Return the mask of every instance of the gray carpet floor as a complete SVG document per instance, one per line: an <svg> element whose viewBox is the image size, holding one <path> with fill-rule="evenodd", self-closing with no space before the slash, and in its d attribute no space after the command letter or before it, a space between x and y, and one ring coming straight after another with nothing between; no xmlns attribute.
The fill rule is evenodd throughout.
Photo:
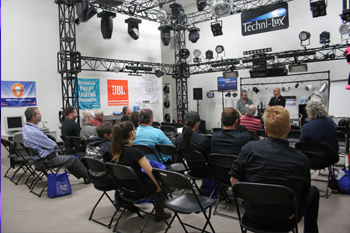
<svg viewBox="0 0 350 233"><path fill-rule="evenodd" d="M82 180L78 180L71 175L70 178L73 194L66 196L50 199L45 191L41 199L29 192L28 187L24 184L25 178L21 179L17 186L7 178L3 177L8 167L2 164L1 173L1 232L5 233L10 232L111 232L115 224L118 214L115 218L111 230L94 222L88 220L89 216L94 205L102 193L94 188L92 184L85 185ZM346 233L350 232L349 210L350 206L350 196L334 193L327 199L321 197L318 222L320 232L339 232ZM144 214L145 218L141 219L135 214L127 211L122 218L118 227L118 231L127 233L132 232L139 232L148 215ZM216 215L212 215L211 222L216 232L240 232L239 224L237 220L231 219ZM109 221L115 209L105 197L96 210L94 216L98 220L105 222ZM203 214L192 214L190 215L181 215L182 221L201 227L204 225ZM146 227L145 232L164 232L166 228L165 222L155 223L153 216ZM234 204L226 203L223 201L219 203L218 212L234 216L237 216ZM177 219L175 220L169 232L184 232ZM326 183L313 181L312 184L318 187L322 196L326 187ZM144 210L150 210L151 204L143 204L138 206ZM303 233L303 219L299 223L299 231ZM199 232L189 228L188 232ZM110 196L114 197L114 192L109 192ZM181 192L177 191L174 195L178 195ZM318 175L316 173L311 175L314 177Z"/></svg>

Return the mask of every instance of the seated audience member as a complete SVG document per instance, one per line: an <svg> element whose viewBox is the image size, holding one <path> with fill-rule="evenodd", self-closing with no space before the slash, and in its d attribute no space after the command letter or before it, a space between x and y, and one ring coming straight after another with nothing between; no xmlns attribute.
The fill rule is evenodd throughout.
<svg viewBox="0 0 350 233"><path fill-rule="evenodd" d="M241 117L240 120L240 125L246 126L245 127L249 130L250 130L254 132L256 138L258 138L257 131L258 129L262 129L262 125L260 120L254 117L254 116L256 112L256 108L254 105L250 105L246 110L246 115Z"/></svg>
<svg viewBox="0 0 350 233"><path fill-rule="evenodd" d="M93 112L87 111L83 113L83 126L80 132L80 135L81 139L85 140L91 136L96 136L97 134L96 130L96 126L95 126L92 124L94 120L94 117L92 113Z"/></svg>
<svg viewBox="0 0 350 233"><path fill-rule="evenodd" d="M30 107L25 110L26 124L23 130L23 142L25 147L32 148L37 151L39 155L42 159L37 161L34 160L34 164L36 168L41 169L61 167L65 167L68 168L69 172L79 179L84 177L84 183L86 184L90 183L88 176L87 170L83 164L73 155L55 155L54 148L56 147L56 143L48 138L41 130L39 130L37 125L41 120L41 115L37 107Z"/></svg>
<svg viewBox="0 0 350 233"><path fill-rule="evenodd" d="M304 124L301 130L301 134L299 140L305 142L323 142L328 144L332 150L333 154L331 158L332 165L333 164L339 161L339 157L338 152L339 148L337 136L337 131L335 122L329 117L326 110L324 105L320 101L309 100L306 106L306 109L309 121L308 123ZM327 155L324 153L318 153L316 154L305 154L308 156L312 168L322 168L326 167L329 162Z"/></svg>
<svg viewBox="0 0 350 233"><path fill-rule="evenodd" d="M61 135L68 136L79 136L80 134L80 129L81 131L79 124L75 122L75 121L77 117L77 113L75 109L71 106L68 106L64 111L65 119L61 127Z"/></svg>
<svg viewBox="0 0 350 233"><path fill-rule="evenodd" d="M158 144L163 144L172 145L171 141L167 138L165 134L159 129L157 129L152 126L153 120L153 113L151 109L145 108L140 110L139 117L139 126L137 129L136 134L136 138L133 143L136 144L151 146L155 151L155 145ZM172 163L171 158L171 156L160 154L160 155L164 161L164 164L170 164ZM161 162L163 161L158 161L156 155L152 154L149 154L145 155L147 159Z"/></svg>
<svg viewBox="0 0 350 233"><path fill-rule="evenodd" d="M239 124L239 114L233 107L227 107L222 113L220 121L223 125L223 129L219 131L214 132L211 139L211 153L217 153L234 155L238 155L241 151L241 147L245 145L248 141L256 140L253 134L247 131L237 131L236 128Z"/></svg>
<svg viewBox="0 0 350 233"><path fill-rule="evenodd" d="M122 111L124 115L121 119L121 122L128 121L129 121L129 117L132 111L130 108L131 107L125 106L124 106L122 110Z"/></svg>
<svg viewBox="0 0 350 233"><path fill-rule="evenodd" d="M265 126L265 131L268 136L267 140L248 142L242 149L237 159L233 162L232 167L230 172L232 185L240 181L244 182L261 183L281 185L291 188L295 193L297 197L298 215L298 222L304 215L304 232L318 232L318 226L317 222L319 203L319 192L317 188L310 185L310 163L307 157L297 149L290 147L286 139L291 127L289 120L290 116L288 110L281 106L273 106L265 110L264 116ZM245 212L248 218L257 225L262 226L284 226L293 225L295 221L292 208L288 206L268 206L244 201Z"/></svg>
<svg viewBox="0 0 350 233"><path fill-rule="evenodd" d="M113 125L109 122L101 122L97 127L96 129L97 133L97 137L91 137L86 140L87 147L86 152L86 156L98 159L104 162L111 162L111 161L113 157L111 153L111 147L112 143L111 142Z"/></svg>
<svg viewBox="0 0 350 233"><path fill-rule="evenodd" d="M191 111L186 114L185 119L184 125L182 130L182 134L178 135L176 139L175 146L176 144L177 149L186 149L190 150L199 151L208 161L208 156L211 152L211 144L210 140L207 136L201 135L197 133L197 129L199 128L200 121L200 117L198 113L194 111Z"/></svg>
<svg viewBox="0 0 350 233"><path fill-rule="evenodd" d="M139 112L137 111L133 111L131 114L129 119L133 124L136 130L139 125L139 119L138 121L139 116Z"/></svg>
<svg viewBox="0 0 350 233"><path fill-rule="evenodd" d="M93 124L93 125L97 127L102 121L104 116L104 112L101 110L97 110L93 113L95 114L95 118Z"/></svg>
<svg viewBox="0 0 350 233"><path fill-rule="evenodd" d="M132 146L133 141L136 137L136 133L135 129L133 125L130 121L126 121L119 124L114 125L113 129L112 144L112 151L113 157L112 161L119 164L129 166L134 170L138 178L141 183L145 188L149 194L158 193L156 200L156 205L157 209L156 211L155 222L160 222L163 218L167 219L171 217L171 214L164 211L164 206L166 197L159 186L152 174L152 167L149 162L140 150ZM130 196L132 198L140 198L144 196L143 190L135 190L135 185L134 181L126 180L121 182L121 186L126 190L125 194ZM141 168L147 173L148 177L141 171ZM131 189L134 192L130 192Z"/></svg>

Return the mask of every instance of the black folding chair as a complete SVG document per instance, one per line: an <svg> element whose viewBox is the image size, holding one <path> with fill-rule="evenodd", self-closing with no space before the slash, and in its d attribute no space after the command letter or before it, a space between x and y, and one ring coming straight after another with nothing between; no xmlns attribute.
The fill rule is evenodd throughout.
<svg viewBox="0 0 350 233"><path fill-rule="evenodd" d="M173 126L169 125L162 125L160 128L168 138L172 138L176 136L177 135L177 131Z"/></svg>
<svg viewBox="0 0 350 233"><path fill-rule="evenodd" d="M177 159L179 157L177 154L176 147L173 145L160 144L156 144L155 147L157 152L160 153L171 156L173 161ZM183 173L184 172L188 170L184 165L183 162L178 162L168 165L167 166L168 170L179 172ZM178 159L182 160L181 158Z"/></svg>
<svg viewBox="0 0 350 233"><path fill-rule="evenodd" d="M287 141L290 143L294 143L299 142L299 139L301 134L301 130L290 130L290 131L287 136Z"/></svg>
<svg viewBox="0 0 350 233"><path fill-rule="evenodd" d="M155 128L159 128L160 129L161 124L158 122L153 121L152 126Z"/></svg>
<svg viewBox="0 0 350 233"><path fill-rule="evenodd" d="M180 189L187 189L192 192L184 194L169 200L165 203L165 207L175 212L175 213L168 226L165 233L169 230L176 216L179 221L185 232L188 232L185 227L186 226L196 229L202 232L209 232L204 229L209 225L213 233L215 231L210 221L211 215L211 209L216 200L205 196L197 195L194 190L192 185L188 179L188 177L180 173L172 171L158 169L154 168L152 172L155 178L160 185L160 186L165 194L162 184L169 187ZM206 220L204 227L201 229L195 226L183 222L178 215L179 213L182 214L203 213ZM207 209L209 210L207 215Z"/></svg>
<svg viewBox="0 0 350 233"><path fill-rule="evenodd" d="M60 136L63 142L64 147L65 149L66 155L74 155L75 153L75 148L73 143L71 139L70 138L70 137L63 135Z"/></svg>
<svg viewBox="0 0 350 233"><path fill-rule="evenodd" d="M31 165L31 159L29 155L22 155L16 147L16 143L9 141L5 139L1 139L2 144L8 152L9 153L8 157L10 160L10 165L9 169L5 173L4 177L9 178L13 183L17 185L20 180L23 176L25 174L26 174L29 170L30 174L35 174L35 172ZM8 172L12 169L15 169L16 165L18 165L18 168L13 172L12 176L8 176ZM16 176L17 174L21 169L23 172L16 180Z"/></svg>
<svg viewBox="0 0 350 233"><path fill-rule="evenodd" d="M169 122L161 122L161 126L171 126L171 123Z"/></svg>
<svg viewBox="0 0 350 233"><path fill-rule="evenodd" d="M330 180L335 179L333 175L332 169L332 165L339 161L339 155L337 156L333 156L333 153L329 145L325 143L319 142L299 142L295 144L295 148L307 154L322 153L326 153L328 158L329 163L328 163L326 167L311 167L311 169L316 170L322 170L327 168L328 170L328 177L326 181L321 179L313 179L311 180L318 181L327 182L326 192L324 196L322 197L328 198L331 194L328 195L329 187Z"/></svg>
<svg viewBox="0 0 350 233"><path fill-rule="evenodd" d="M143 201L150 200L153 206L152 211L148 213L142 210L138 210L149 215L140 232L144 232L143 231L149 221L155 210L157 208L153 200L157 195L157 193L152 194L147 192L143 185L139 180L136 173L131 167L123 165L112 163L107 163L105 165L107 172L111 175L115 182L118 186L119 190L119 195L122 201L117 208L117 212L123 206L123 211L120 215L114 228L113 232L118 232L117 229L118 224L125 211L123 204L128 203L126 202L134 203L139 201ZM120 183L126 181L135 184L135 187L133 187L133 190L142 190L145 195L143 197L135 199L130 196L130 194L132 191L125 188ZM143 218L138 211L137 213L139 217ZM167 221L164 219L162 220L169 226Z"/></svg>
<svg viewBox="0 0 350 233"><path fill-rule="evenodd" d="M265 132L265 129L259 129L257 130L257 134L259 137L263 137L264 139L268 137Z"/></svg>
<svg viewBox="0 0 350 233"><path fill-rule="evenodd" d="M71 136L69 137L73 144L75 148L76 152L76 153L79 157L80 158L84 157L86 154L86 145L85 140L82 139L78 136Z"/></svg>
<svg viewBox="0 0 350 233"><path fill-rule="evenodd" d="M156 157L158 161L159 162L164 164L165 162L162 157L162 156L157 154L155 150L151 147L146 145L134 144L132 146L139 149L140 150L141 150L144 155L150 154L154 154Z"/></svg>
<svg viewBox="0 0 350 233"><path fill-rule="evenodd" d="M108 194L107 191L117 190L117 186L107 172L105 168L105 166L103 162L97 159L85 157L80 161L84 164L88 171L89 177L93 184L94 184L94 188L99 191L103 192L102 194L93 208L89 218L89 220L91 220L110 229L114 218L117 212L117 210L115 211L110 220L108 224L106 224L93 218L93 215L96 208L104 196L108 196L107 197L114 207L117 209L116 203L112 199Z"/></svg>
<svg viewBox="0 0 350 233"><path fill-rule="evenodd" d="M56 143L56 147L54 149L55 152L59 154L64 155L65 153L65 149L62 142L60 143L57 142L55 137L54 137L50 135L46 134L46 135L48 138Z"/></svg>
<svg viewBox="0 0 350 233"><path fill-rule="evenodd" d="M170 124L172 125L170 126L172 126L176 129L184 127L183 126L183 124L182 123L174 122Z"/></svg>
<svg viewBox="0 0 350 233"><path fill-rule="evenodd" d="M209 156L209 160L211 164L218 179L218 181L222 188L221 189L221 194L220 194L215 207L213 215L217 215L234 219L238 219L239 218L235 217L217 212L217 208L219 203L222 196L225 198L225 201L231 203L231 202L228 195L226 191L226 187L231 187L229 171L231 170L232 164L237 158L237 155L231 155L215 153L211 153Z"/></svg>
<svg viewBox="0 0 350 233"><path fill-rule="evenodd" d="M183 158L186 163L185 166L187 165L189 169L189 171L187 175L192 181L192 183L197 189L200 194L203 194L202 190L199 188L195 181L200 180L213 179L215 183L215 187L211 192L209 197L212 197L216 190L219 190L216 180L216 175L215 177L214 171L209 162L201 153L197 151L193 151L184 149L180 149L179 151L178 149L178 154ZM209 190L205 190L203 191L207 191Z"/></svg>
<svg viewBox="0 0 350 233"><path fill-rule="evenodd" d="M249 231L262 233L281 232L290 232L290 231L298 233L298 223L297 202L297 198L295 192L289 188L281 185L274 185L257 183L237 182L232 188L234 195L234 199L242 233ZM250 219L245 214L241 217L238 201L239 198L252 203L266 205L266 209L272 208L277 205L289 205L293 212L294 216L294 220L293 225L289 226L278 226L274 225L270 226L263 226L257 225Z"/></svg>

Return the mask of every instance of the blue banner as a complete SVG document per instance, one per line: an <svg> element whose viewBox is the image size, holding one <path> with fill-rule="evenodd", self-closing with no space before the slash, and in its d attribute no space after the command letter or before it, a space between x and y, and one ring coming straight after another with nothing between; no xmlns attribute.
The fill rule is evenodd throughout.
<svg viewBox="0 0 350 233"><path fill-rule="evenodd" d="M78 83L79 103L79 108L82 109L89 109L100 108L100 90L99 79L78 79Z"/></svg>
<svg viewBox="0 0 350 233"><path fill-rule="evenodd" d="M18 81L1 81L1 107L10 107L31 106L35 106L37 105L36 94L36 83L34 82Z"/></svg>

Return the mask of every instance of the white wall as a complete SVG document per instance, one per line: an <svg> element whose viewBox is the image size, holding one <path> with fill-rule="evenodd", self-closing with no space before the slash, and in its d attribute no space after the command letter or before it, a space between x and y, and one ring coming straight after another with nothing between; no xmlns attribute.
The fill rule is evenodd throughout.
<svg viewBox="0 0 350 233"><path fill-rule="evenodd" d="M273 52L278 52L288 50L302 49L298 36L301 31L308 31L312 34L309 48L316 48L321 46L319 43L319 34L323 31L329 31L331 35L331 44L335 44L340 43L341 39L338 29L341 24L339 15L342 10L342 0L328 1L327 16L316 18L312 18L312 14L310 10L309 1L293 1L288 3L289 7L289 28L282 30L246 36L241 36L241 15L237 14L223 18L223 36L214 37L211 31L210 22L206 22L195 25L200 28L200 38L197 43L193 43L188 40L188 34L186 31L186 46L192 54L194 49L198 49L202 51L202 56L209 49L214 51L214 59L216 58L215 47L222 44L225 48L226 58L235 58L243 56L243 51L269 47L271 47ZM207 129L217 126L222 110L222 101L221 94L216 92L214 99L208 99L205 94L209 90L217 90L217 77L222 75L222 73L199 74L191 76L188 81L189 110L197 110L197 102L193 100L193 87L203 87L203 100L200 101L200 109L199 111L201 118L206 120ZM336 83L331 83L329 114L337 116L350 116L350 104L346 100L350 99L350 91L345 90L346 82L338 82ZM347 79L349 71L349 66L344 59L339 61L334 61L311 63L308 64L309 71L313 72L330 70L330 74L331 80ZM248 97L253 99L255 105L260 101L268 102L271 97L273 86L266 90L262 90L258 95L251 91L248 92ZM174 59L173 50L162 45L162 58L164 63L171 63ZM175 96L175 81L168 77L166 81L172 83L172 92L173 96L171 106L176 109ZM239 97L234 98L225 98L225 107L231 106L235 107L237 101ZM240 77L249 77L249 70L239 70ZM186 14L197 11L196 6L192 6L185 9ZM300 88L291 90L302 95L306 94ZM263 89L262 85L259 90ZM283 85L275 85L280 87Z"/></svg>
<svg viewBox="0 0 350 233"><path fill-rule="evenodd" d="M1 80L8 81L36 81L38 107L42 114L43 120L49 122L45 125L52 130L58 130L58 112L62 107L61 76L57 72L57 53L59 49L58 6L51 1L2 1L2 41L1 45L2 67ZM127 25L124 21L126 16L118 14L114 21L113 34L111 40L103 40L100 28L100 18L94 17L89 21L76 27L77 35L77 50L84 56L88 56L140 61L161 62L159 30L157 30L158 24L144 20L139 26L140 32L140 38L135 41L127 34ZM84 71L78 74L78 78L100 78L101 108L107 114L122 110L122 106L107 106L107 79L118 79L129 80L129 98L130 106L135 105L134 100L133 77L120 73ZM2 109L2 134L5 134L4 116L17 115L22 115L27 107L8 107ZM140 106L152 108L155 114L155 120L162 120L162 103L159 104L151 104ZM153 75L143 75L144 78L157 78Z"/></svg>

